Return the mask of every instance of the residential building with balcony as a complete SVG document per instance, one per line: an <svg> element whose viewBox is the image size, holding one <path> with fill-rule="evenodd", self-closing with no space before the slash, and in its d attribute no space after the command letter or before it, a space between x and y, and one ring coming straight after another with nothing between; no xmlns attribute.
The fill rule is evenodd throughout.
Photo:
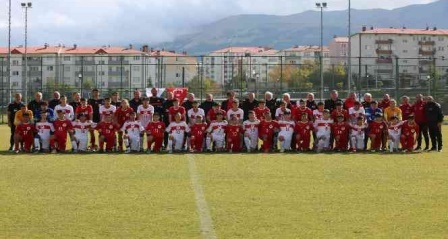
<svg viewBox="0 0 448 239"><path fill-rule="evenodd" d="M149 49L149 52L145 45L143 51L147 51L155 63L154 80L154 86L161 87L165 87L174 86L178 87L191 81L195 77L199 75L198 68L199 70L199 63L197 58L193 56L188 56L186 52L178 53L174 51L170 51Z"/></svg>
<svg viewBox="0 0 448 239"><path fill-rule="evenodd" d="M320 59L321 51L321 46L295 46L288 49L280 50L280 54L283 58L283 64L293 65L297 65L297 66L305 64L308 62L314 62L318 64ZM323 59L323 66L324 70L330 69L331 63L330 54L330 50L327 46L323 46L322 50L323 56L322 61Z"/></svg>
<svg viewBox="0 0 448 239"><path fill-rule="evenodd" d="M439 75L446 75L448 66L448 30L442 30L435 28L418 29L394 28L369 28L363 27L362 31L351 36L352 66L352 72L356 79L370 79L370 86L379 81L386 87L396 87L395 83L398 79L399 87L417 87L426 83L429 76L437 70Z"/></svg>
<svg viewBox="0 0 448 239"><path fill-rule="evenodd" d="M277 50L266 47L230 47L214 51L204 57L203 64L204 75L222 85L230 84L234 78L243 76L247 79L252 79L257 81L257 83L268 82L270 81L269 76L269 72L273 70L280 62L280 56Z"/></svg>
<svg viewBox="0 0 448 239"><path fill-rule="evenodd" d="M330 43L329 46L330 65L347 65L348 63L348 48L349 38L347 37L338 37L336 35Z"/></svg>
<svg viewBox="0 0 448 239"><path fill-rule="evenodd" d="M25 71L25 48L20 46L11 48L11 79L8 90L14 92L20 92L24 89L25 79L25 72L28 72L27 83L27 87L30 93L39 90L44 90L50 87L57 88L63 86L67 86L77 89L81 89L81 82L84 89L89 88L112 89L128 89L129 92L136 88L140 89L145 88L149 85L154 85L156 64L154 58L142 51L134 49L130 45L129 48L104 46L100 47L80 47L76 45L68 47L63 45L53 46L46 45L39 47L33 46L27 47L27 61L28 69ZM8 82L7 77L7 58L8 52L6 48L0 48L0 58L2 58L2 82Z"/></svg>

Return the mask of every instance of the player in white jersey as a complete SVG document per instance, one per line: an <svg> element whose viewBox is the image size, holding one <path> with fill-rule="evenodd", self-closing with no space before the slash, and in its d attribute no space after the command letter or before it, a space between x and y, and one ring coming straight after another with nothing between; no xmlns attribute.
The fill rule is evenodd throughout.
<svg viewBox="0 0 448 239"><path fill-rule="evenodd" d="M149 123L152 122L152 118L154 113L154 108L153 106L149 104L149 98L144 97L142 101L142 105L139 105L137 109L137 118L145 129ZM140 149L143 150L143 140L144 135L143 131L140 135Z"/></svg>
<svg viewBox="0 0 448 239"><path fill-rule="evenodd" d="M73 128L75 132L75 134L73 138L72 139L72 145L74 152L87 152L88 148L88 140L89 132L96 127L95 126L90 120L87 120L88 116L84 113L82 113L78 115L78 120L76 120L73 124Z"/></svg>
<svg viewBox="0 0 448 239"><path fill-rule="evenodd" d="M64 113L65 118L71 121L75 120L74 119L74 115L75 115L73 107L71 105L67 104L67 97L65 96L61 96L60 99L60 104L56 106L55 105L54 111L57 112L60 110L62 110Z"/></svg>
<svg viewBox="0 0 448 239"><path fill-rule="evenodd" d="M390 152L393 152L398 151L398 146L399 148L401 134L403 123L397 116L392 116L390 123L389 121L388 130L388 140L389 148Z"/></svg>
<svg viewBox="0 0 448 239"><path fill-rule="evenodd" d="M168 139L167 149L169 153L172 153L174 149L174 151L181 151L185 142L185 133L189 133L190 129L188 125L187 125L185 121L181 121L182 117L181 113L176 113L174 117L175 121L172 121L166 129L166 132L169 134Z"/></svg>
<svg viewBox="0 0 448 239"><path fill-rule="evenodd" d="M48 112L44 111L40 114L41 119L40 121L36 123L36 126L37 134L34 141L35 147L35 152L50 152L50 140L52 133L54 130L53 124L48 122L47 117L47 113Z"/></svg>
<svg viewBox="0 0 448 239"><path fill-rule="evenodd" d="M324 118L315 120L314 125L313 125L316 135L315 144L317 152L326 151L330 149L330 145L331 127L333 121L330 117L330 112L326 108L323 112L323 117Z"/></svg>
<svg viewBox="0 0 448 239"><path fill-rule="evenodd" d="M284 115L284 113L287 109L286 107L286 103L283 101L282 101L279 106L276 110L275 115L275 119L278 120L282 120Z"/></svg>
<svg viewBox="0 0 448 239"><path fill-rule="evenodd" d="M313 119L314 121L318 119L322 119L323 117L324 108L324 104L323 102L319 102L317 105L317 109L313 110ZM331 112L330 113L331 115Z"/></svg>
<svg viewBox="0 0 448 239"><path fill-rule="evenodd" d="M253 111L249 111L248 114L248 120L247 120L243 122L244 134L244 142L246 146L247 152L250 152L257 149L258 145L258 129L260 122L255 116L255 112Z"/></svg>
<svg viewBox="0 0 448 239"><path fill-rule="evenodd" d="M241 108L237 107L239 106L239 101L235 99L232 103L232 108L227 111L227 116L226 114L227 119L232 119L230 118L235 117L238 119L238 123L240 124L243 122L244 116L244 112Z"/></svg>
<svg viewBox="0 0 448 239"><path fill-rule="evenodd" d="M204 118L205 120L205 112L203 109L199 108L198 109L199 104L197 101L193 101L192 104L192 108L187 112L187 116L189 120L189 124L190 126L194 124L196 124L195 123L197 116L201 116L203 120Z"/></svg>
<svg viewBox="0 0 448 239"><path fill-rule="evenodd" d="M217 120L211 122L207 131L208 132L206 140L207 149L212 152L212 142L214 146L214 148L218 151L222 151L224 150L225 142L225 136L226 136L225 132L227 124L228 124L227 121L223 120L223 116L221 112L217 112L216 114Z"/></svg>
<svg viewBox="0 0 448 239"><path fill-rule="evenodd" d="M109 98L105 98L104 101L104 105L100 105L99 109L99 113L101 118L101 121L104 121L105 116L110 115L115 115L116 110L116 106L115 106L111 104L111 99Z"/></svg>
<svg viewBox="0 0 448 239"><path fill-rule="evenodd" d="M280 130L278 134L278 141L280 145L280 152L285 152L285 150L290 151L291 149L291 145L293 133L294 133L295 123L291 118L291 112L292 111L288 110L284 112L284 119L279 121L278 122Z"/></svg>
<svg viewBox="0 0 448 239"><path fill-rule="evenodd" d="M348 110L349 118L350 123L355 124L357 124L357 118L361 116L364 117L365 117L365 110L359 102L355 102L353 107L352 107Z"/></svg>
<svg viewBox="0 0 448 239"><path fill-rule="evenodd" d="M142 124L139 120L136 120L137 116L137 112L131 112L130 115L130 119L124 123L121 129L124 133L123 140L124 138L124 143L126 147L126 149L125 153L138 152L142 151L141 150L142 145L141 144L141 140L142 140L140 135L145 131L145 129Z"/></svg>
<svg viewBox="0 0 448 239"><path fill-rule="evenodd" d="M367 127L366 123L365 125L365 120L363 116L359 116L357 119L357 123L355 124L351 124L350 122L350 140L353 153L354 152L364 150L364 145L365 147L364 140L366 136L365 135L365 130Z"/></svg>
<svg viewBox="0 0 448 239"><path fill-rule="evenodd" d="M147 125L152 121L152 117L154 113L154 108L153 106L149 104L149 98L144 98L142 102L142 105L139 105L137 109L137 115L138 115L137 119L141 122L142 126L146 128Z"/></svg>

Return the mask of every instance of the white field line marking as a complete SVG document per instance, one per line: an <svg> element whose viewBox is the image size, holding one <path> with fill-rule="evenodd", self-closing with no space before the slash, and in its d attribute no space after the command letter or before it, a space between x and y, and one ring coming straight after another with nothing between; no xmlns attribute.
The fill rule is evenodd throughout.
<svg viewBox="0 0 448 239"><path fill-rule="evenodd" d="M208 207L200 181L199 175L196 168L195 159L193 155L189 154L188 156L189 166L189 170L191 179L191 183L195 194L196 203L200 221L200 225L201 233L204 239L218 239L216 234L211 216Z"/></svg>

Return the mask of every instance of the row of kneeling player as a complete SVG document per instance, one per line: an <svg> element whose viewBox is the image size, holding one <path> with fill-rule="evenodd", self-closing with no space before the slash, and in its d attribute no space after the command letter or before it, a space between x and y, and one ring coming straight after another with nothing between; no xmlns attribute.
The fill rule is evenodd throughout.
<svg viewBox="0 0 448 239"><path fill-rule="evenodd" d="M399 121L397 117L392 117L392 121L386 124L382 114L376 114L373 122L367 124L364 117L360 116L355 124L346 122L343 115L337 115L335 123L331 117L330 112L325 110L322 118L313 122L309 121L308 114L303 113L300 120L296 122L291 118L291 112L287 110L283 119L278 121L273 120L270 113L266 112L263 120L257 120L255 112L249 111L249 119L243 122L236 117L231 117L228 123L219 111L215 120L209 124L205 123L203 118L200 114L192 125L188 125L179 113L175 115L175 120L167 126L160 119L160 115L156 113L150 123L145 128L137 118L135 112L130 113L130 119L121 126L114 122L112 115L106 115L101 123L95 124L88 120L85 114L80 114L77 120L72 122L66 119L63 112L57 112L59 118L52 123L47 122L45 113L41 116L41 121L34 124L30 122L28 115L24 114L24 121L16 128L15 143L15 152L32 152L65 152L67 139L70 138L74 152L85 152L90 151L111 152L117 149L117 135L120 131L123 135L126 152L143 152L143 135L147 135L147 143L146 152L175 152L187 150L191 152L218 151L241 152L241 150L271 152L278 148L280 152L291 151L307 151L314 150L318 152L333 150L338 151L361 151L366 149L365 144L366 137L371 140L371 151L377 151L384 150L387 146L390 151L398 151L400 145L403 150L412 151L418 134L419 129L412 115L405 121ZM89 133L95 129L99 135L99 149L88 149L88 143ZM168 133L168 140L164 146L164 135ZM314 139L313 144L310 137Z"/></svg>

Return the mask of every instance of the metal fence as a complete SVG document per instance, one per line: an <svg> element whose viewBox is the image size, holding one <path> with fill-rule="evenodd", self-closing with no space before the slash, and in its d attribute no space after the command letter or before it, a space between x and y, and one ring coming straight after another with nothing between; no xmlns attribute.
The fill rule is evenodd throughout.
<svg viewBox="0 0 448 239"><path fill-rule="evenodd" d="M110 56L57 56L29 57L25 58L21 55L13 55L11 59L11 74L8 78L8 64L7 57L0 57L0 72L1 82L0 99L2 116L0 122L6 122L4 116L8 103L12 101L15 93L22 93L26 102L32 100L35 92L39 91L43 93L45 99L51 99L53 91L57 90L69 96L74 92L81 92L83 97L88 98L93 87L99 89L103 97L118 91L122 98L131 98L134 90L155 87L163 88L170 87L188 87L200 100L204 99L206 93L212 93L217 98L225 98L226 91L233 90L242 98L248 92L255 92L258 97L263 97L264 92L270 91L277 95L287 92L294 98L304 98L308 92L314 93L319 99L322 88L326 99L330 90L337 89L343 97L349 91L348 76L349 68L344 63L344 59L323 58L323 85L321 85L319 57L271 56L243 54L244 55L196 56ZM413 96L418 93L430 94L442 99L448 95L448 62L435 59L416 59L362 58L352 58L350 90L361 94L369 91L377 98L387 93L397 98L405 94ZM26 59L28 70L24 69Z"/></svg>

